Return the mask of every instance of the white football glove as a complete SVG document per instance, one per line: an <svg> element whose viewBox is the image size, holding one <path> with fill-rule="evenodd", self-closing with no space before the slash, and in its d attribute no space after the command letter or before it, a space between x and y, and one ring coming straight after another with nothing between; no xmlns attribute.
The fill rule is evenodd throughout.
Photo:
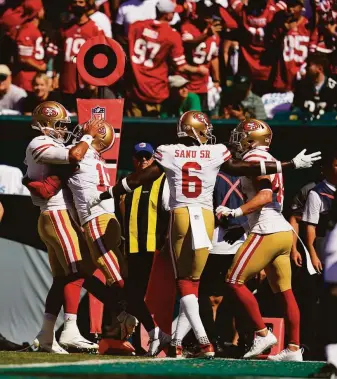
<svg viewBox="0 0 337 379"><path fill-rule="evenodd" d="M293 163L295 167L295 169L299 169L308 168L312 167L313 163L321 159L321 153L320 151L305 155L306 149L304 149L297 155L292 160Z"/></svg>
<svg viewBox="0 0 337 379"><path fill-rule="evenodd" d="M95 206L100 204L101 202L101 200L99 196L100 195L96 196L95 196L90 199L87 203L87 209L89 214L91 214L91 208L93 208Z"/></svg>
<svg viewBox="0 0 337 379"><path fill-rule="evenodd" d="M243 213L240 207L235 209L231 209L227 207L219 205L216 209L216 214L218 218L222 217L222 216L226 217L230 217L235 218L239 217L243 215Z"/></svg>

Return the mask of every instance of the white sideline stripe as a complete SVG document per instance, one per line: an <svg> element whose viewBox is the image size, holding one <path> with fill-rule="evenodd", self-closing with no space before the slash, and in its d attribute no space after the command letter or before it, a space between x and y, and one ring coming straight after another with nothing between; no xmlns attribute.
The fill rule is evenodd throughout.
<svg viewBox="0 0 337 379"><path fill-rule="evenodd" d="M124 363L126 364L131 362L133 363L140 362L140 363L144 362L173 361L178 361L173 358L150 358L130 359L126 358L126 359L96 360L89 360L73 362L53 363L37 363L27 364L19 365L21 364L0 365L0 369L7 368L28 368L56 367L69 366L92 365L97 365L117 363ZM213 362L221 361L246 362L261 362L261 360L255 359L248 359L250 360L242 359L216 358ZM303 361L300 365L304 365L307 363L327 363L322 361ZM184 360L184 362L188 361L195 362L193 358L188 360ZM193 367L193 365L190 366Z"/></svg>
<svg viewBox="0 0 337 379"><path fill-rule="evenodd" d="M0 369L7 368L16 368L51 367L71 366L84 365L92 365L90 364L96 365L116 363L129 363L130 361L135 362L139 362L154 361L154 358L149 358L131 359L125 358L127 359L120 359L102 360L96 359L98 360L88 360L72 362L54 363L41 363L21 364L23 365L18 364L0 365ZM166 360L166 358L156 358L155 361L162 360Z"/></svg>

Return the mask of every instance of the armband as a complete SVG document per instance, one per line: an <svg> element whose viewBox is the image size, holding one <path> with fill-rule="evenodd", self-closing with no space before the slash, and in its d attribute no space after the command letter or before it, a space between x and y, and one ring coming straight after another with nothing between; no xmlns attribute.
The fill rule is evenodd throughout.
<svg viewBox="0 0 337 379"><path fill-rule="evenodd" d="M265 163L262 159L260 162L261 174L261 176L265 176L266 174L266 168Z"/></svg>
<svg viewBox="0 0 337 379"><path fill-rule="evenodd" d="M121 182L122 185L125 191L130 193L131 191L132 193L132 189L128 186L126 178L124 178Z"/></svg>
<svg viewBox="0 0 337 379"><path fill-rule="evenodd" d="M280 161L276 161L277 173L282 173L282 166Z"/></svg>
<svg viewBox="0 0 337 379"><path fill-rule="evenodd" d="M93 137L91 135L87 134L85 134L85 136L84 134L80 140L80 142L84 142L88 144L88 146L90 146L93 140Z"/></svg>

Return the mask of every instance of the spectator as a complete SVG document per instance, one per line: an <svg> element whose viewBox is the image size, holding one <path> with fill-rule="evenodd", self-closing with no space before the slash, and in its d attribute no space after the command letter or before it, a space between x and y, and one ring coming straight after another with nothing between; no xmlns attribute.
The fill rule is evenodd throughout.
<svg viewBox="0 0 337 379"><path fill-rule="evenodd" d="M275 76L273 84L273 88L275 92L285 92L292 91L294 87L294 82L302 67L305 63L308 56L309 49L311 52L315 51L317 43L317 34L316 30L312 31L309 20L302 15L304 4L304 0L288 0L287 4L289 10L287 16L281 18L281 25L274 28L273 36L275 45L273 51L279 52Z"/></svg>
<svg viewBox="0 0 337 379"><path fill-rule="evenodd" d="M239 1L231 1L233 10L239 18L239 27L237 33L237 37L239 41L240 54L239 57L239 73L251 77L255 92L262 95L270 85L269 79L271 71L272 57L273 52L268 50L266 42L268 39L268 28L273 20L276 13L286 9L286 5L283 1L279 1L275 6L274 0L254 0L247 3Z"/></svg>
<svg viewBox="0 0 337 379"><path fill-rule="evenodd" d="M12 78L10 69L5 65L0 65L0 114L18 114L22 112L22 107L24 99L27 95L26 91L23 89L18 87L12 83Z"/></svg>
<svg viewBox="0 0 337 379"><path fill-rule="evenodd" d="M104 13L98 10L97 8L94 0L89 0L89 7L88 14L90 19L95 22L95 23L99 30L102 30L105 36L109 38L112 38L112 33L111 22L108 16Z"/></svg>
<svg viewBox="0 0 337 379"><path fill-rule="evenodd" d="M8 195L21 195L30 196L28 189L22 184L23 174L19 168L6 165L0 165L0 193Z"/></svg>
<svg viewBox="0 0 337 379"><path fill-rule="evenodd" d="M70 112L76 112L76 93L78 89L77 81L80 87L84 86L83 81L77 74L76 63L74 59L79 52L82 45L89 39L100 34L101 33L95 23L91 20L89 18L87 14L89 0L72 0L71 3L70 11L74 14L75 18L61 30L61 47L62 53L59 57L60 73L60 78L59 87L62 94L63 104Z"/></svg>
<svg viewBox="0 0 337 379"><path fill-rule="evenodd" d="M39 24L44 17L45 12L41 0L33 1L31 1L31 18L26 22L22 26L19 30L16 37L17 51L18 51L16 61L13 70L13 83L29 92L33 92L32 83L33 78L37 72L42 72L46 71L47 67L45 60L45 48L42 34L39 28Z"/></svg>
<svg viewBox="0 0 337 379"><path fill-rule="evenodd" d="M112 7L110 7L110 1L108 0L95 0L95 4L98 10L103 13L106 14L110 21L112 20ZM114 2L113 0L113 10L118 9L120 2L119 0L115 0Z"/></svg>
<svg viewBox="0 0 337 379"><path fill-rule="evenodd" d="M223 118L235 118L239 120L243 120L247 118L254 118L258 119L263 120L267 118L263 103L261 98L257 95L252 92L252 82L248 77L240 75L236 75L233 79L232 85L227 92L225 90L223 93Z"/></svg>
<svg viewBox="0 0 337 379"><path fill-rule="evenodd" d="M157 6L157 20L138 21L130 26L128 35L129 43L129 52L133 78L130 82L131 87L129 90L128 102L126 105L126 111L128 116L137 117L148 116L157 117L160 115L161 105L169 96L169 91L168 74L170 60L174 63L173 67L180 73L197 73L208 76L208 70L205 66L196 67L186 64L183 46L181 36L169 24L173 17L175 8L175 4L170 0L160 0Z"/></svg>
<svg viewBox="0 0 337 379"><path fill-rule="evenodd" d="M187 85L189 81L185 78L180 75L173 75L169 77L170 95L169 99L165 102L163 106L163 110L161 113L161 118L172 117L179 117L184 113L191 110L201 111L200 99L198 95L188 90Z"/></svg>
<svg viewBox="0 0 337 379"><path fill-rule="evenodd" d="M293 111L306 111L311 113L313 118L320 118L320 116L326 112L335 111L337 106L337 82L332 78L328 76L328 63L327 58L323 55L316 53L308 57L307 66L307 73L305 78L298 82L295 88L295 92L293 104Z"/></svg>
<svg viewBox="0 0 337 379"><path fill-rule="evenodd" d="M128 35L129 26L135 22L147 20L156 18L156 6L157 0L127 0L119 6L114 26L114 35L116 35L117 40L125 45Z"/></svg>
<svg viewBox="0 0 337 379"><path fill-rule="evenodd" d="M219 51L220 40L219 33L222 29L221 22L211 19L216 12L215 6L208 7L201 1L197 3L197 11L195 16L184 22L181 26L182 37L188 63L199 68L203 65L210 69L212 76L213 82L218 88L220 85L220 77L218 51ZM189 80L187 87L190 91L199 95L203 113L208 111L208 87L209 75L201 76L197 74L188 73L186 76Z"/></svg>
<svg viewBox="0 0 337 379"><path fill-rule="evenodd" d="M36 106L40 104L45 101L54 101L61 102L61 98L58 92L51 91L50 82L50 78L46 74L42 73L37 73L33 79L33 92L26 97L23 102L23 111L24 115L31 115Z"/></svg>

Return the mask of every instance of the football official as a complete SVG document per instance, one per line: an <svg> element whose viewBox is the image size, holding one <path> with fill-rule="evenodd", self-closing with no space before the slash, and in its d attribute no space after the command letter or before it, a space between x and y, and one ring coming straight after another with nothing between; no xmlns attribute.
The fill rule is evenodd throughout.
<svg viewBox="0 0 337 379"><path fill-rule="evenodd" d="M128 193L121 198L121 213L123 218L125 242L125 248L128 258L128 280L126 285L129 299L130 312L134 312L136 316L143 325L149 334L150 342L149 350L147 355L154 356L158 354L166 344L170 343L170 337L155 326L153 319L144 300L147 288L151 270L155 251L161 249L164 244L168 225L169 215L168 211L169 191L165 175L163 173L157 180L139 187L133 192ZM143 170L153 163L154 148L148 143L142 142L134 145L133 160L136 173Z"/></svg>

